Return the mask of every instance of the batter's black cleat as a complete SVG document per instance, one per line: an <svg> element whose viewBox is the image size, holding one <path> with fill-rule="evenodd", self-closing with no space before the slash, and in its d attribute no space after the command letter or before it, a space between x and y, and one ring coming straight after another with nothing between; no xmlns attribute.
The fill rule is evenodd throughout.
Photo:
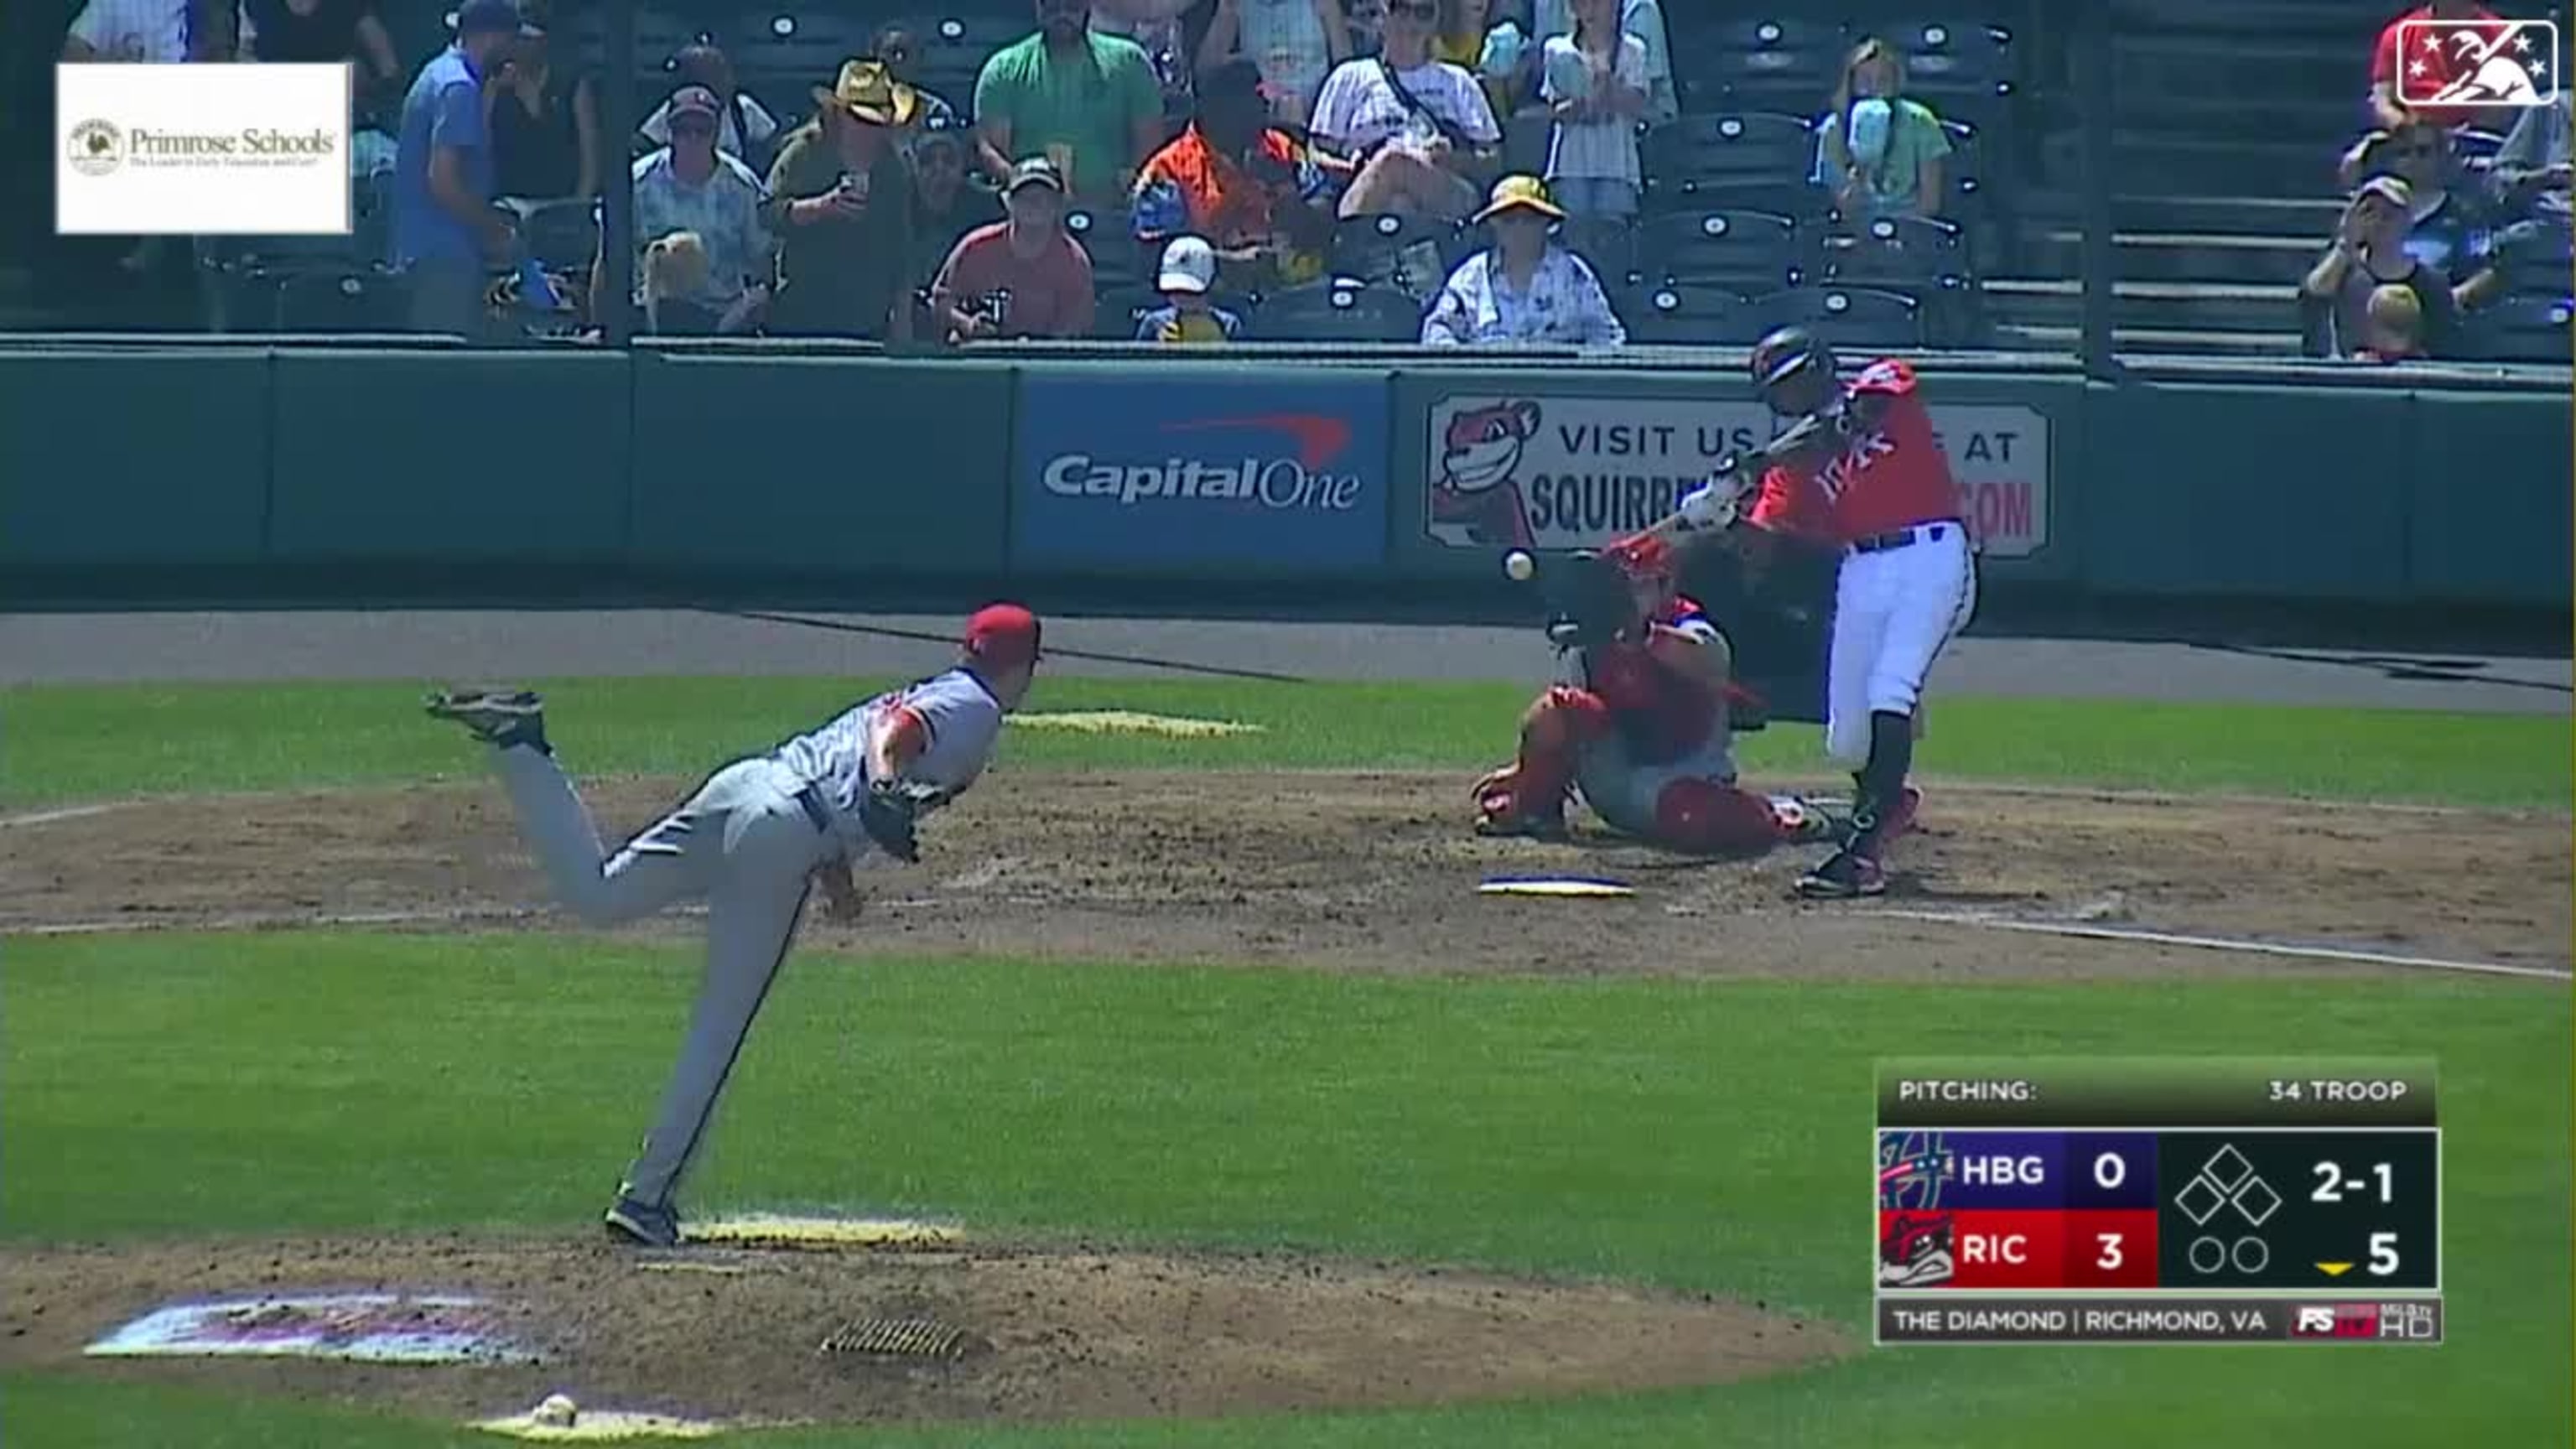
<svg viewBox="0 0 2576 1449"><path fill-rule="evenodd" d="M543 751L548 749L544 734L542 700L533 692L488 691L467 693L441 692L430 697L425 710L430 716L460 723L481 742L505 749L523 745Z"/></svg>
<svg viewBox="0 0 2576 1449"><path fill-rule="evenodd" d="M1813 870L1800 877L1795 887L1798 896L1809 899L1852 899L1882 895L1885 889L1883 870L1875 856L1847 845Z"/></svg>

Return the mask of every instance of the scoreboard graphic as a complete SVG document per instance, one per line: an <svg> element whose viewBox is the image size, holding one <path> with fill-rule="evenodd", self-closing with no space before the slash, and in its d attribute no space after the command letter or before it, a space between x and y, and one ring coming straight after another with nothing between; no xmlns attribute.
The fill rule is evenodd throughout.
<svg viewBox="0 0 2576 1449"><path fill-rule="evenodd" d="M2177 1059L1903 1060L1880 1063L1873 1145L1873 1277L1879 1343L2100 1342L2364 1342L2438 1344L2441 1340L2441 1159L2434 1064L2426 1060Z"/></svg>

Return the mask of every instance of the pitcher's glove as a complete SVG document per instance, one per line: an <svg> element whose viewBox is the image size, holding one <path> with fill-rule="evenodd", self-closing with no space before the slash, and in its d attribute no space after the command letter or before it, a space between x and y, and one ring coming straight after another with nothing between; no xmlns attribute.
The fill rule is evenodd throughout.
<svg viewBox="0 0 2576 1449"><path fill-rule="evenodd" d="M915 826L921 799L899 780L871 781L858 813L859 823L870 839L890 856L907 863L917 863L920 858Z"/></svg>
<svg viewBox="0 0 2576 1449"><path fill-rule="evenodd" d="M1638 611L1628 578L1616 563L1590 550L1575 554L1544 574L1552 612L1547 635L1561 649L1605 646L1636 628Z"/></svg>

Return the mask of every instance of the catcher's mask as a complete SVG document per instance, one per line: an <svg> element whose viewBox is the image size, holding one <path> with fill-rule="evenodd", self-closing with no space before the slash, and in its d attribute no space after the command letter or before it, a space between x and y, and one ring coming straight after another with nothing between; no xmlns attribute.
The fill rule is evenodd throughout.
<svg viewBox="0 0 2576 1449"><path fill-rule="evenodd" d="M1759 395L1776 415L1797 416L1821 410L1831 398L1838 363L1829 346L1801 327L1784 327L1767 334L1752 350L1749 367Z"/></svg>

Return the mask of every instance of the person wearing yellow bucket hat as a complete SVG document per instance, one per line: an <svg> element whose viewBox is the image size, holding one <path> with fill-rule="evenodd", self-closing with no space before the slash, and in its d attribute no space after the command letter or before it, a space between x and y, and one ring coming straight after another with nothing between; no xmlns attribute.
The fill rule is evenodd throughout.
<svg viewBox="0 0 2576 1449"><path fill-rule="evenodd" d="M1435 346L1620 346L1626 333L1590 264L1555 239L1554 230L1567 217L1538 177L1518 173L1498 180L1472 222L1488 228L1492 245L1470 257L1452 273L1424 319L1421 342Z"/></svg>
<svg viewBox="0 0 2576 1449"><path fill-rule="evenodd" d="M787 139L772 168L762 220L780 240L779 283L770 314L771 332L897 341L911 337L910 270L917 228L911 171L904 158L899 133L918 109L918 96L877 60L861 59L844 63L832 88L815 87L816 116Z"/></svg>

